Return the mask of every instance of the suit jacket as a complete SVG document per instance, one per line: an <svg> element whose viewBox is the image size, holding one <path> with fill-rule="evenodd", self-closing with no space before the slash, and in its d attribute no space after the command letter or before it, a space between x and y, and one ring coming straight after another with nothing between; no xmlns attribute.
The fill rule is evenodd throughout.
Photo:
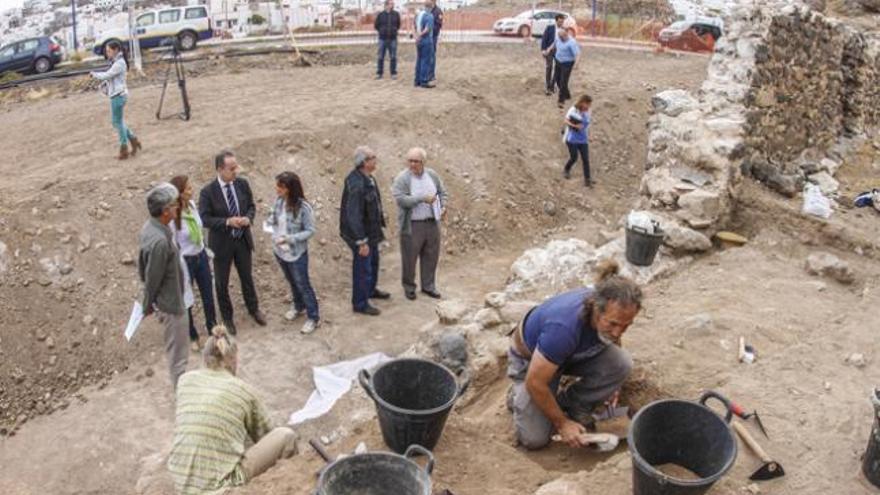
<svg viewBox="0 0 880 495"><path fill-rule="evenodd" d="M171 230L156 219L151 217L144 225L140 233L139 240L138 272L143 285L143 294L142 305L145 311L154 305L159 311L169 314L181 315L185 313L184 296L184 281L178 249L172 237Z"/></svg>
<svg viewBox="0 0 880 495"><path fill-rule="evenodd" d="M225 193L216 178L200 190L198 209L204 225L209 231L208 236L208 246L216 255L223 256L230 252L233 240L232 233L233 228L226 225L226 220L232 216L227 205ZM232 183L237 197L240 216L248 216L253 226L256 210L253 196L248 182L242 178L236 178ZM251 250L255 248L250 226L243 229L243 237Z"/></svg>
<svg viewBox="0 0 880 495"><path fill-rule="evenodd" d="M340 206L340 235L352 249L366 243L373 247L385 239L383 229L386 225L381 203L381 195L374 179L362 173L359 169L355 169L346 178Z"/></svg>

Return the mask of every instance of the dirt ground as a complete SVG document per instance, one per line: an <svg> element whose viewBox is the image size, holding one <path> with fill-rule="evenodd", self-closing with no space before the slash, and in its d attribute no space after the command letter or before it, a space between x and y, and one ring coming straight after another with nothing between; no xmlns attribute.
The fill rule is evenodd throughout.
<svg viewBox="0 0 880 495"><path fill-rule="evenodd" d="M371 50L344 50L316 68L291 68L285 56L195 64L188 86L195 116L191 122L153 118L159 95L155 77L134 83L126 120L144 141L144 153L125 163L116 162L106 99L66 83L18 92L0 102L1 146L8 155L0 166L0 239L7 249L0 256L0 419L4 436L0 442L0 488L5 493L168 493L163 464L171 441L172 403L158 325L148 320L130 345L120 335L138 288L135 269L136 235L145 218L142 194L154 183L185 172L199 185L212 179L211 156L224 147L235 151L257 196L260 218L272 202L274 174L289 168L303 176L307 195L317 211L319 232L311 246L312 274L327 324L313 336L303 337L281 318L290 297L265 241L259 238L254 270L262 307L269 314L270 326L261 330L239 315L244 379L256 385L279 422L304 403L311 389L310 367L379 350L395 355L423 336L419 330L434 323L433 301L404 302L399 288L393 208L386 194L408 146L426 146L431 164L444 176L453 196L440 273L441 289L447 297L478 301L486 291L503 287L510 264L524 248L574 231L599 244L633 202L643 167L650 96L660 87L696 88L704 76L707 58L590 49L573 77L574 93L589 91L595 98L592 156L597 188L587 192L579 181L560 178L566 154L559 140L561 112L542 91L543 64L534 46L441 46L438 89L429 92L411 87L412 55L404 50L399 81L374 81ZM391 224L379 283L395 295L378 319L355 318L349 311L349 254L337 235L337 204L354 147L369 143L380 155L380 180ZM354 424L344 407L303 428L302 434L351 433L338 426ZM237 314L243 313L236 281L232 281ZM499 438L507 434L503 414L497 414ZM291 471L279 468L266 482ZM438 475L453 466L439 462Z"/></svg>

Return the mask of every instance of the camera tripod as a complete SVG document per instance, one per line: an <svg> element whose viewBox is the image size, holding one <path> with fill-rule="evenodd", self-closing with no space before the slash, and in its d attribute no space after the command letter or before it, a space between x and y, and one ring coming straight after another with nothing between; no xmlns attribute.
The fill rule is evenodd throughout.
<svg viewBox="0 0 880 495"><path fill-rule="evenodd" d="M168 63L163 84L158 108L156 114L158 121L176 116L173 114L162 117L162 109L166 92L171 75L173 69L181 95L183 110L176 115L182 120L187 121L191 119L191 110L186 87L186 81L184 63L177 43L175 39L171 39L167 42L163 42L163 45L171 45L172 54L165 59Z"/></svg>

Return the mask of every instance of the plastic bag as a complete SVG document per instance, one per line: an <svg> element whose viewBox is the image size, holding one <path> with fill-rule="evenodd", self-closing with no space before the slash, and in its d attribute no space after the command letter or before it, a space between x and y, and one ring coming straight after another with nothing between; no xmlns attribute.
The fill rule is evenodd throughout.
<svg viewBox="0 0 880 495"><path fill-rule="evenodd" d="M627 228L640 232L648 234L654 234L659 232L659 222L653 219L649 213L644 211L631 211L627 218Z"/></svg>
<svg viewBox="0 0 880 495"><path fill-rule="evenodd" d="M830 199L823 195L819 187L815 185L809 184L804 189L803 213L827 219L832 215L832 208Z"/></svg>

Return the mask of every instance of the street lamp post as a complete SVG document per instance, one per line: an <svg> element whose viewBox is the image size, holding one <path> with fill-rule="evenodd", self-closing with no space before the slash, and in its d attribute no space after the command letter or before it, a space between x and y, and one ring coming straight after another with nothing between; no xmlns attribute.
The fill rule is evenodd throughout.
<svg viewBox="0 0 880 495"><path fill-rule="evenodd" d="M73 42L74 52L78 52L78 43L77 34L76 27L77 29L76 8L76 0L71 0L72 12L72 22Z"/></svg>

